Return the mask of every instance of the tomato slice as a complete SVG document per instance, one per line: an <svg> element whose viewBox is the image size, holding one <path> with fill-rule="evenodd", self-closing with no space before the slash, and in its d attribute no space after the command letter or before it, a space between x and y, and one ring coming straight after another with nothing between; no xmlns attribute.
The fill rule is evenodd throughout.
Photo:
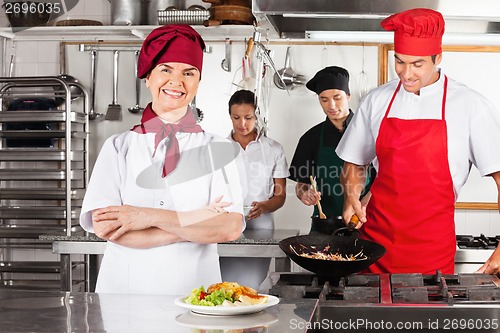
<svg viewBox="0 0 500 333"><path fill-rule="evenodd" d="M202 300L206 297L207 293L203 291L201 291L200 294L200 300Z"/></svg>

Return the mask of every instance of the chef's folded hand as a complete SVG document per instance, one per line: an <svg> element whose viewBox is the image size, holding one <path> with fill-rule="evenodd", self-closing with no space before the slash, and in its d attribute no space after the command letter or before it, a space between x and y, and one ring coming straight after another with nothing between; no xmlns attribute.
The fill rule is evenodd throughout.
<svg viewBox="0 0 500 333"><path fill-rule="evenodd" d="M475 273L492 274L500 275L500 247L499 246L493 253L490 257Z"/></svg>
<svg viewBox="0 0 500 333"><path fill-rule="evenodd" d="M229 202L225 202L221 201L223 197L224 196L218 196L213 202L206 206L205 205L205 209L215 213L222 213L227 211L224 209L232 204Z"/></svg>
<svg viewBox="0 0 500 333"><path fill-rule="evenodd" d="M94 223L95 234L99 237L111 240L115 240L128 231L135 230L143 230L148 228L151 226L149 208L138 207L127 205L120 206L110 206L94 210L92 214L92 219Z"/></svg>

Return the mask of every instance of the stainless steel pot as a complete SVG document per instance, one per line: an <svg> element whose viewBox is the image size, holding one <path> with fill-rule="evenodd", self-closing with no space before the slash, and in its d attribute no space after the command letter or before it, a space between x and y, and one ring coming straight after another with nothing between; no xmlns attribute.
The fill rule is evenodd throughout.
<svg viewBox="0 0 500 333"><path fill-rule="evenodd" d="M178 9L182 9L184 5L185 0L150 0L149 2L147 16L147 20L149 25L159 25L158 16L158 10L164 10L167 8Z"/></svg>
<svg viewBox="0 0 500 333"><path fill-rule="evenodd" d="M142 1L134 0L111 0L111 21L113 25L122 25L126 26L133 25L137 25L141 24L142 8Z"/></svg>

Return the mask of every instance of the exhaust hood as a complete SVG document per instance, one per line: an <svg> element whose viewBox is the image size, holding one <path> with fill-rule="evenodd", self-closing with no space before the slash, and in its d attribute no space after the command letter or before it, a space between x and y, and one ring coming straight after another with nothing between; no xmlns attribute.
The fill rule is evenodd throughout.
<svg viewBox="0 0 500 333"><path fill-rule="evenodd" d="M266 30L270 38L309 38L309 32L366 32L379 33L384 32L380 25L381 20L394 13L413 8L422 7L434 9L442 13L446 23L446 33L467 34L497 34L500 40L500 4L497 0L345 0L252 0L252 10L259 26Z"/></svg>

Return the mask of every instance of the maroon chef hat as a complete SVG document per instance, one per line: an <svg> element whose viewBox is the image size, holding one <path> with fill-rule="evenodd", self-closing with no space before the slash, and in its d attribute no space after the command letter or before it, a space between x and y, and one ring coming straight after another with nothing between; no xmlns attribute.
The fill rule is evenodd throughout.
<svg viewBox="0 0 500 333"><path fill-rule="evenodd" d="M416 56L430 56L442 53L442 37L444 33L445 23L443 17L440 12L425 8L415 8L392 15L382 21L381 25L385 30L394 31L394 44L395 52L407 55Z"/></svg>
<svg viewBox="0 0 500 333"><path fill-rule="evenodd" d="M174 62L185 63L196 67L201 73L203 61L203 52L205 48L205 44L201 36L189 25L179 25L171 24L156 28L147 36L143 43L138 60L138 72L137 74L139 78L145 78L150 71L160 63Z"/></svg>

